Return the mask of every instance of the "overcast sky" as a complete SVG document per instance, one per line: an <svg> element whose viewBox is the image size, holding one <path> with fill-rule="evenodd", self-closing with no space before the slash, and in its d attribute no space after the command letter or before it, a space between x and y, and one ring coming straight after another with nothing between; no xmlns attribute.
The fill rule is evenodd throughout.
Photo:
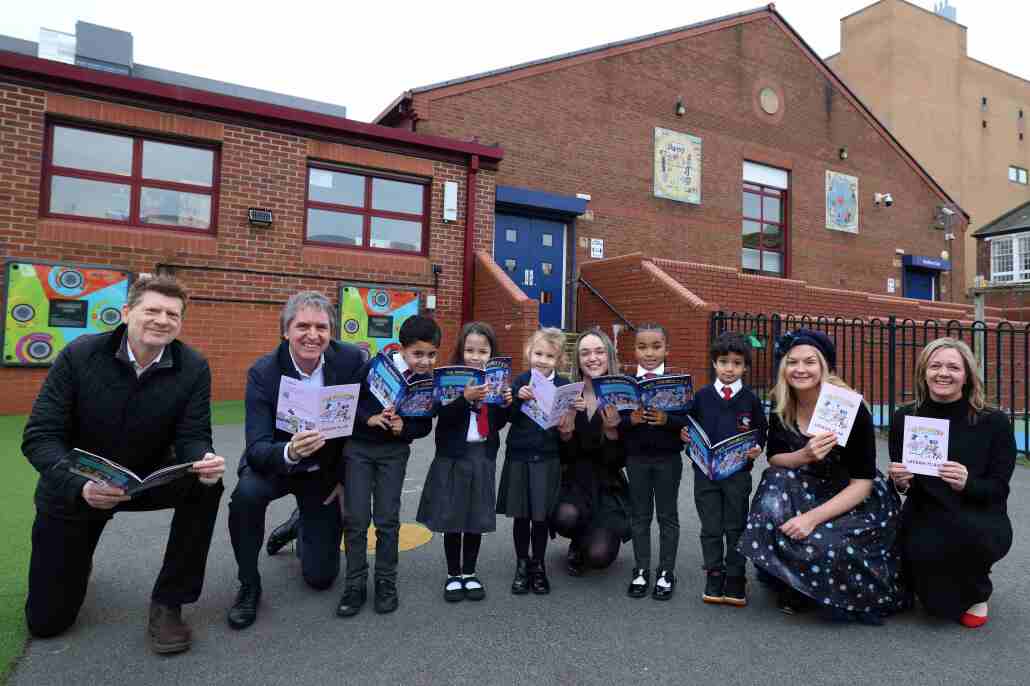
<svg viewBox="0 0 1030 686"><path fill-rule="evenodd" d="M129 31L134 36L134 60L142 64L343 105L351 118L368 122L406 89L663 30L757 7L759 0L655 1L613 2L553 0L414 2L407 0L360 2L253 2L177 0L167 4L123 0L0 0L6 6L0 14L0 34L37 41L40 26L72 33L77 19ZM1030 55L1025 38L1030 21L1030 2L1005 0L953 0L959 22L967 26L970 56L1030 80ZM839 19L870 4L873 0L781 0L776 7L822 58L839 51ZM935 0L916 0L915 4L931 10Z"/></svg>

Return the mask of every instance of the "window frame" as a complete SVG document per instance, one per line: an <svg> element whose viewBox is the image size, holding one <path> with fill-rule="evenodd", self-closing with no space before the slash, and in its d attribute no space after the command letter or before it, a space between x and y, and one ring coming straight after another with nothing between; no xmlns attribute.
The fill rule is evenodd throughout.
<svg viewBox="0 0 1030 686"><path fill-rule="evenodd" d="M428 178L387 172L309 159L305 167L305 186L303 216L303 244L337 249L365 251L380 254L391 254L428 257L430 245L432 179ZM363 177L365 185L363 199L364 207L359 207L310 199L310 173L312 169L349 174ZM357 245L328 241L310 240L308 232L308 218L311 209L362 216L362 245ZM373 179L403 182L422 186L422 213L418 215L409 213L373 209L372 204ZM394 219L404 221L418 222L421 226L421 251L415 251L371 246L372 218Z"/></svg>
<svg viewBox="0 0 1030 686"><path fill-rule="evenodd" d="M107 126L91 122L68 121L61 119L48 119L46 123L41 175L39 215L43 217L143 229L155 229L180 232L189 235L211 235L217 233L219 206L221 149L217 143L164 135L157 133ZM132 140L131 173L125 175L53 165L55 128L64 128L118 136ZM123 220L50 211L52 180L54 176L117 184L130 187L129 217ZM212 181L210 186L143 178L143 149L146 142L162 143L212 152ZM140 212L141 198L144 187L210 196L211 202L210 222L208 228L192 228L181 225L141 221Z"/></svg>
<svg viewBox="0 0 1030 686"><path fill-rule="evenodd" d="M1009 182L1021 185L1026 185L1030 184L1030 172L1025 168L1014 165L1009 165L1009 171L1008 178ZM1013 173L1015 173L1015 178L1013 178Z"/></svg>
<svg viewBox="0 0 1030 686"><path fill-rule="evenodd" d="M1005 285L1030 282L1030 232L1021 232L990 238L990 284ZM1000 272L995 269L996 246L1006 244L1010 247L1010 255L1012 263L1012 270ZM1004 280L998 280L998 276L1005 277L1011 277ZM1022 268L1024 261L1028 263L1027 269Z"/></svg>
<svg viewBox="0 0 1030 686"><path fill-rule="evenodd" d="M742 180L741 187L741 236L740 269L745 273L775 278L789 278L791 265L790 255L789 206L790 190L751 181ZM763 265L764 253L768 252L772 253L780 252L781 269L780 273L766 271L762 269L754 269L743 267L743 249L752 249L743 245L743 221L750 221L759 223L760 236L764 235L764 224L779 225L782 237L782 245L781 252L764 248L763 240L759 240L759 266ZM780 221L767 221L764 217L764 203L760 200L766 197L776 197L780 202ZM743 197L744 193L750 193L759 197L760 214L758 218L745 216L743 209Z"/></svg>

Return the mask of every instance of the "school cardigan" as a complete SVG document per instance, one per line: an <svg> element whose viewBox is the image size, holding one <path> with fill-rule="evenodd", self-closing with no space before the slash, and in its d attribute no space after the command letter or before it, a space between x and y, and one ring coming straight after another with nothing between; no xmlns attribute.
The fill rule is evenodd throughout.
<svg viewBox="0 0 1030 686"><path fill-rule="evenodd" d="M543 429L521 410L522 402L518 397L519 388L528 384L531 378L531 371L527 371L515 378L512 384L513 402L509 411L511 425L506 440L506 457L518 461L540 461L559 458L560 437L557 425L547 430ZM556 373L553 382L556 388L570 383L568 379Z"/></svg>
<svg viewBox="0 0 1030 686"><path fill-rule="evenodd" d="M695 394L691 408L688 413L699 423L713 445L721 441L748 430L757 430L758 445L765 447L768 427L763 405L751 389L745 386L728 401L718 395L712 384L703 387ZM753 461L748 461L747 470L752 469Z"/></svg>

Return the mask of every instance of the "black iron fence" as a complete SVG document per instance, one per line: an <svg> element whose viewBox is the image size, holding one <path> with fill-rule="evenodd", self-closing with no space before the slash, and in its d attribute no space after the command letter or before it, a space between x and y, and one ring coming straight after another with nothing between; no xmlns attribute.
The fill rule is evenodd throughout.
<svg viewBox="0 0 1030 686"><path fill-rule="evenodd" d="M836 343L837 371L846 382L864 395L871 408L876 426L887 427L896 407L914 399L913 378L916 361L924 346L936 338L947 336L961 340L970 345L978 359L989 402L1007 412L1013 423L1018 451L1024 455L1030 454L1030 375L1026 361L1030 358L1030 324L1013 325L1009 322L976 322L899 319L895 317L862 319L716 312L711 317L711 339L726 331L737 331L750 339L753 350L753 361L747 382L767 403L769 390L774 382L773 349L779 336L800 327L823 331Z"/></svg>

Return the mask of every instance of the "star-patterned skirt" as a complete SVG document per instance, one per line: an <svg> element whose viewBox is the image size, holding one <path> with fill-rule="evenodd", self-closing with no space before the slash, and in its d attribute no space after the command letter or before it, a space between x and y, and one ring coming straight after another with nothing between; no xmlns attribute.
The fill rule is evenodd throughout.
<svg viewBox="0 0 1030 686"><path fill-rule="evenodd" d="M793 469L770 467L765 470L754 496L746 527L738 545L738 551L750 559L757 567L824 607L854 614L869 613L885 616L908 606L909 596L903 586L896 540L901 506L900 499L878 470L870 495L854 509L817 527L807 539L796 541L783 534L778 527L793 517L824 504L847 486L847 479L833 478L805 468Z"/></svg>

